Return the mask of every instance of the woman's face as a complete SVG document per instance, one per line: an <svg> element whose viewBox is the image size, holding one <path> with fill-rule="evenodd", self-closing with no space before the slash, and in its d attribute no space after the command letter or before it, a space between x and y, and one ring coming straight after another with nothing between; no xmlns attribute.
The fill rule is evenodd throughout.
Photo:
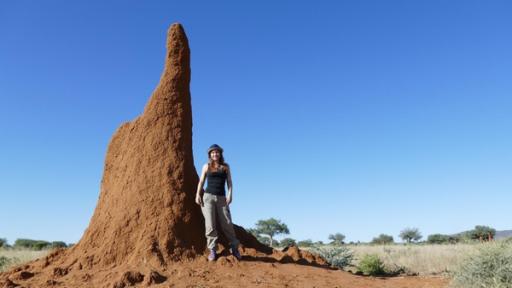
<svg viewBox="0 0 512 288"><path fill-rule="evenodd" d="M220 152L218 150L214 150L210 152L210 156L213 161L219 161L220 157Z"/></svg>

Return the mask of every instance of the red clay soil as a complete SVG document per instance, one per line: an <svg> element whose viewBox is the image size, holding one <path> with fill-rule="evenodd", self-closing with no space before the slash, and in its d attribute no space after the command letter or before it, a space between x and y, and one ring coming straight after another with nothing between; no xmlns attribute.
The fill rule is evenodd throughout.
<svg viewBox="0 0 512 288"><path fill-rule="evenodd" d="M78 264L67 267L54 267L50 269L43 267L45 263L58 262L65 254L65 250L58 250L41 260L32 262L18 267L2 275L4 287L106 287L116 288L131 287L285 287L330 287L363 288L436 288L447 287L448 280L440 277L420 277L416 276L381 278L358 276L339 270L333 269L320 265L312 264L284 263L293 262L295 258L307 255L306 259L315 256L305 251L300 251L296 247L285 252L274 250L272 254L261 253L252 248L244 248L240 249L243 255L242 261L237 260L226 251L221 250L221 255L216 262L208 262L205 256L171 262L165 267L154 267L144 263L115 266L101 269L88 269Z"/></svg>
<svg viewBox="0 0 512 288"><path fill-rule="evenodd" d="M87 269L78 265L49 269L35 267L42 264L40 260L20 266L2 275L4 287L110 287L114 288L129 287L278 287L324 287L369 288L436 288L447 287L448 279L437 277L420 277L416 276L381 278L358 276L342 271L319 266L303 265L294 263L284 264L277 260L288 257L295 257L296 255L274 251L274 255L264 255L249 249L241 249L243 256L242 261L237 261L233 256L229 256L226 252L215 262L208 262L204 256L189 260L181 260L169 263L165 268L153 267L147 264L114 266L103 269ZM64 255L64 250L56 252L44 259L43 263L54 261Z"/></svg>
<svg viewBox="0 0 512 288"><path fill-rule="evenodd" d="M241 244L243 262L239 262L223 250L219 261L208 263L205 256L204 220L199 207L193 202L198 179L194 164L192 150L192 114L189 88L190 76L190 54L187 38L181 24L173 24L168 31L167 48L165 67L158 85L141 115L134 120L120 126L113 136L108 147L98 203L88 226L79 242L71 248L57 250L45 257L19 266L0 274L0 287L108 287L112 288L135 287L309 287L444 287L446 280L438 278L423 278L415 277L380 279L355 276L346 272L329 269L322 258L305 251L291 248L284 252L274 250L260 243L249 233L239 226L234 227Z"/></svg>

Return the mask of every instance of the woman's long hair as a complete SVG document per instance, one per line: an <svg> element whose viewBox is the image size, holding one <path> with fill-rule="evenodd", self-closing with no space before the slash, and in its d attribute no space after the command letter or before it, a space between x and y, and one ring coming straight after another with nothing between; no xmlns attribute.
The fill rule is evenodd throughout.
<svg viewBox="0 0 512 288"><path fill-rule="evenodd" d="M229 166L224 160L223 153L219 151L220 155L217 168L216 166L215 168L214 165L215 164L211 157L211 151L208 155L208 171L220 171L218 170L225 172L227 168L227 166Z"/></svg>

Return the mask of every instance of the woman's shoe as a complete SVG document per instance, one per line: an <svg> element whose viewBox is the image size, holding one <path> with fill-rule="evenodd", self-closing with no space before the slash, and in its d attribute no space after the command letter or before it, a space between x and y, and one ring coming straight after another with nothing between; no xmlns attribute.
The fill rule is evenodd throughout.
<svg viewBox="0 0 512 288"><path fill-rule="evenodd" d="M236 259L241 260L242 258L239 252L237 247L233 246L232 245L231 250L232 254Z"/></svg>
<svg viewBox="0 0 512 288"><path fill-rule="evenodd" d="M212 261L216 260L217 256L216 252L213 248L211 251L210 249L210 254L208 256L208 261Z"/></svg>

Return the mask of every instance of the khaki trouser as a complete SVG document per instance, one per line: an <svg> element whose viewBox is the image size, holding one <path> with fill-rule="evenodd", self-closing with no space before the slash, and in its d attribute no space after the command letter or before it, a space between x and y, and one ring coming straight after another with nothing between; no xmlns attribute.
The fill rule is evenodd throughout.
<svg viewBox="0 0 512 288"><path fill-rule="evenodd" d="M218 233L216 225L217 224L216 219L218 219L221 226L222 231L232 246L238 247L239 241L236 237L232 223L229 207L226 203L226 196L219 196L208 193L204 193L203 200L204 205L201 209L205 220L205 233L207 240L207 246L210 250L215 249L218 238Z"/></svg>

